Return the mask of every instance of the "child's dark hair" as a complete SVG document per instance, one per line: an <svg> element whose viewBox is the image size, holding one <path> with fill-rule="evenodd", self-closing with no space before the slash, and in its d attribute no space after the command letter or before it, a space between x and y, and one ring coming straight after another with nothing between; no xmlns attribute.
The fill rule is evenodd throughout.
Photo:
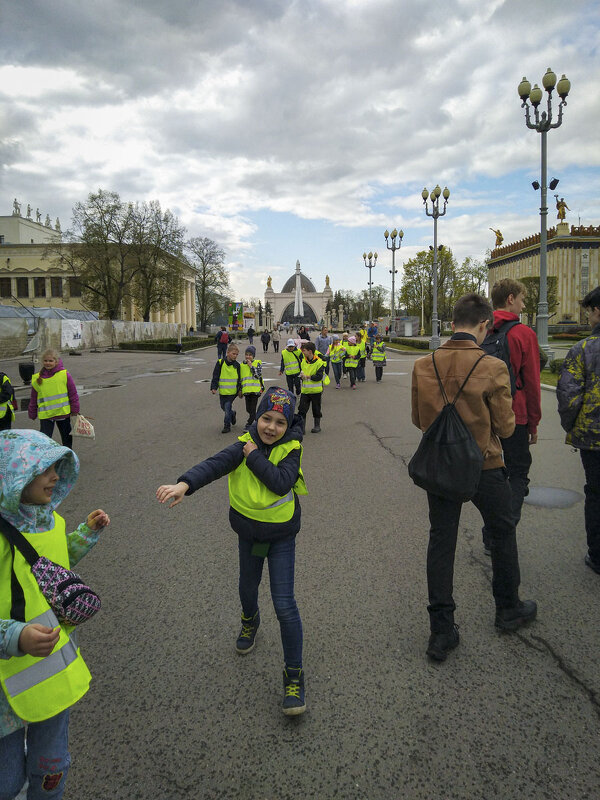
<svg viewBox="0 0 600 800"><path fill-rule="evenodd" d="M460 298L456 303L453 310L453 322L455 326L464 326L472 328L476 327L481 322L486 321L493 324L493 310L487 299L482 296L475 293L468 293Z"/></svg>
<svg viewBox="0 0 600 800"><path fill-rule="evenodd" d="M301 347L301 349L305 349L310 351L313 355L315 353L316 349L316 347L314 343L310 341L306 341L308 342L302 342Z"/></svg>
<svg viewBox="0 0 600 800"><path fill-rule="evenodd" d="M496 282L492 288L491 293L491 298L493 309L501 309L506 305L508 298L511 294L516 298L520 294L526 295L526 288L524 284L519 281L509 278L505 278Z"/></svg>
<svg viewBox="0 0 600 800"><path fill-rule="evenodd" d="M581 301L581 305L583 308L587 308L591 309L596 308L600 308L600 285L587 294Z"/></svg>

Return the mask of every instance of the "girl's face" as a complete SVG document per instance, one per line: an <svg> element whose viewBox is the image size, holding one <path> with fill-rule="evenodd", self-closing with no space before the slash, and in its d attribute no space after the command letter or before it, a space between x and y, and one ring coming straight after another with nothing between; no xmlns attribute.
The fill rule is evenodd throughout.
<svg viewBox="0 0 600 800"><path fill-rule="evenodd" d="M259 417L257 421L257 431L260 438L266 445L271 445L281 439L287 430L287 421L283 413L273 410L266 412Z"/></svg>
<svg viewBox="0 0 600 800"><path fill-rule="evenodd" d="M43 361L43 367L48 370L53 369L58 363L57 359L52 356L48 355L49 356L44 356Z"/></svg>
<svg viewBox="0 0 600 800"><path fill-rule="evenodd" d="M25 504L40 505L47 505L51 500L52 494L59 477L55 469L55 465L53 464L39 475L24 488L21 494L21 503Z"/></svg>

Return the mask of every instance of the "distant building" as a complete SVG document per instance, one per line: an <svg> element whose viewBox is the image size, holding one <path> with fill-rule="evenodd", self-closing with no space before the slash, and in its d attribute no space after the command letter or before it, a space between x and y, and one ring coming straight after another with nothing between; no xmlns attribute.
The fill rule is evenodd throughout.
<svg viewBox="0 0 600 800"><path fill-rule="evenodd" d="M325 286L323 292L318 292L311 280L301 272L299 260L297 261L295 271L284 284L280 292L276 293L273 289L269 278L264 297L265 308L268 302L272 311L272 323L277 324L289 323L293 325L304 324L318 325L325 317L326 309L328 301L333 301L333 292L329 284L329 276L325 278Z"/></svg>
<svg viewBox="0 0 600 800"><path fill-rule="evenodd" d="M559 305L555 314L550 321L551 325L565 319L585 323L585 317L579 302L590 290L600 284L600 227L569 226L567 222L559 222L556 227L548 230L547 255L547 275L558 277L558 297ZM492 250L489 266L489 284L491 288L495 282L503 278L509 277L517 280L524 277L540 277L540 233L524 239Z"/></svg>
<svg viewBox="0 0 600 800"><path fill-rule="evenodd" d="M53 241L60 241L62 234L58 218L53 228L48 214L42 224L40 212L36 210L36 220L32 218L32 209L28 205L26 217L21 215L20 206L15 199L12 216L0 216L0 304L12 306L54 307L75 310L87 310L82 301L82 292L78 280L67 266L62 267L54 261L44 258L45 248ZM155 312L151 313L151 322L163 322L184 323L187 328L196 326L195 280L191 273L185 277L185 286L182 298L172 313ZM123 307L122 320L141 320L141 316L130 302Z"/></svg>

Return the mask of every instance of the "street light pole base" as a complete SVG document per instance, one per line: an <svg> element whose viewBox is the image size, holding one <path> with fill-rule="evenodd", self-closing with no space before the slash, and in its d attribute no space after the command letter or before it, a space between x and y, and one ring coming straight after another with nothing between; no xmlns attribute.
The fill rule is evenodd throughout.
<svg viewBox="0 0 600 800"><path fill-rule="evenodd" d="M440 347L441 343L441 340L439 336L432 336L429 342L429 349L432 350L436 350Z"/></svg>

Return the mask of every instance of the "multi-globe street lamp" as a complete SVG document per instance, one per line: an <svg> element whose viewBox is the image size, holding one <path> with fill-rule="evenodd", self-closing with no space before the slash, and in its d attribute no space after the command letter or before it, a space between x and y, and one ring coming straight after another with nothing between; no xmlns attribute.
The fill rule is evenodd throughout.
<svg viewBox="0 0 600 800"><path fill-rule="evenodd" d="M392 276L391 305L391 315L390 336L392 333L392 326L394 333L396 332L395 317L395 275L399 271L395 269L395 253L401 246L404 233L402 230L398 231L395 227L391 233L391 246L388 240L390 234L387 229L384 233L384 237L386 241L386 245L387 249L392 251L392 268L390 272ZM398 243L396 245L396 239L398 239Z"/></svg>
<svg viewBox="0 0 600 800"><path fill-rule="evenodd" d="M567 105L566 98L569 93L571 84L564 74L557 84L556 76L549 67L542 79L543 86L547 93L547 108L539 114L539 107L543 97L543 91L536 83L532 89L529 81L524 76L518 87L518 93L525 111L527 128L536 130L541 136L541 196L540 215L541 219L540 236L540 275L539 298L536 322L536 327L539 344L549 358L553 357L548 342L547 260L547 133L550 129L559 127L562 122L563 106ZM555 88L560 99L557 119L553 123L552 110L552 93ZM532 122L529 103L534 110L535 122Z"/></svg>
<svg viewBox="0 0 600 800"><path fill-rule="evenodd" d="M373 322L372 321L372 289L371 270L375 267L378 256L377 252L368 252L368 256L366 252L362 254L366 266L369 270L369 284L368 282L369 290L369 323Z"/></svg>
<svg viewBox="0 0 600 800"><path fill-rule="evenodd" d="M432 325L432 334L429 345L430 350L435 350L439 347L441 342L439 333L440 329L438 318L437 297L438 293L437 288L438 283L437 264L438 249L437 242L437 219L445 214L450 192L446 186L443 191L438 184L431 192L424 188L421 194L425 207L426 215L432 217L434 222L433 266L433 292ZM441 195L444 199L442 211L439 210L439 201ZM428 197L432 205L431 213L429 212L428 203Z"/></svg>

